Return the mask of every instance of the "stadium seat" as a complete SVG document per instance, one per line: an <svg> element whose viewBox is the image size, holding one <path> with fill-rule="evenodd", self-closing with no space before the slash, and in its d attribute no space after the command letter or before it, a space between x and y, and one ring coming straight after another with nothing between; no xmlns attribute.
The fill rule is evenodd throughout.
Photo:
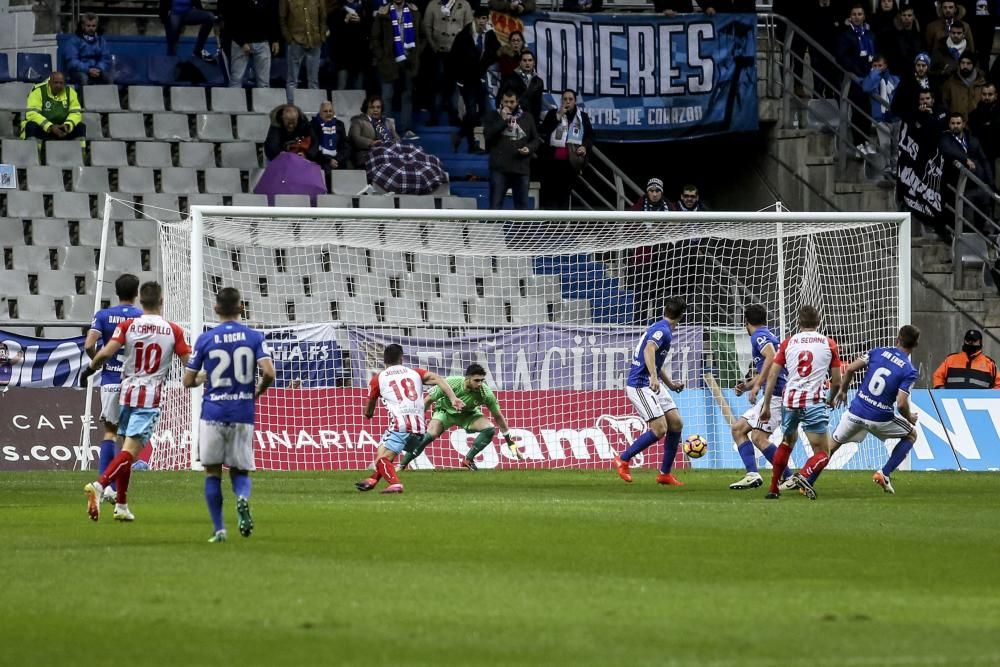
<svg viewBox="0 0 1000 667"><path fill-rule="evenodd" d="M311 203L309 195L295 194L279 194L274 196L274 205L280 207L310 207Z"/></svg>
<svg viewBox="0 0 1000 667"><path fill-rule="evenodd" d="M52 166L67 167L81 166L84 164L83 157L83 149L78 141L44 141L45 151L45 158L46 164Z"/></svg>
<svg viewBox="0 0 1000 667"><path fill-rule="evenodd" d="M2 159L4 164L11 164L19 168L23 168L40 165L38 143L33 139L3 139L0 143L0 153L2 153Z"/></svg>
<svg viewBox="0 0 1000 667"><path fill-rule="evenodd" d="M205 170L205 193L214 194L231 195L242 192L242 181L239 169L231 168L213 168Z"/></svg>
<svg viewBox="0 0 1000 667"><path fill-rule="evenodd" d="M226 113L203 113L197 115L195 121L196 135L201 141L226 142L234 140L231 116Z"/></svg>
<svg viewBox="0 0 1000 667"><path fill-rule="evenodd" d="M319 195L317 198L317 207L328 208L353 208L353 198L345 195L334 195Z"/></svg>
<svg viewBox="0 0 1000 667"><path fill-rule="evenodd" d="M458 324L464 322L463 306L461 301L453 298L435 298L426 302L428 316L427 321L432 324Z"/></svg>
<svg viewBox="0 0 1000 667"><path fill-rule="evenodd" d="M11 110L20 110L24 109L27 97L34 84L16 81L0 83L0 108Z"/></svg>
<svg viewBox="0 0 1000 667"><path fill-rule="evenodd" d="M433 196L417 195L399 195L396 199L398 203L398 208L413 209L435 209L435 201Z"/></svg>
<svg viewBox="0 0 1000 667"><path fill-rule="evenodd" d="M47 79L50 75L52 71L52 58L50 54L46 53L31 53L19 52L16 57L17 67L17 78L22 81L37 83Z"/></svg>
<svg viewBox="0 0 1000 667"><path fill-rule="evenodd" d="M318 112L320 104L328 99L327 94L325 89L315 89L297 88L294 92L294 103L303 113L307 119L311 119Z"/></svg>
<svg viewBox="0 0 1000 667"><path fill-rule="evenodd" d="M32 220L30 227L33 245L48 247L64 246L69 244L69 227L66 220L53 218L36 218Z"/></svg>
<svg viewBox="0 0 1000 667"><path fill-rule="evenodd" d="M521 278L514 276L508 276L488 275L484 277L484 295L488 298L492 297L513 299L514 298L522 298L520 290Z"/></svg>
<svg viewBox="0 0 1000 667"><path fill-rule="evenodd" d="M237 138L240 140L262 143L265 139L271 124L269 116L262 114L241 114L236 117L237 133ZM253 89L256 91L260 89Z"/></svg>
<svg viewBox="0 0 1000 667"><path fill-rule="evenodd" d="M53 296L35 295L21 295L16 297L17 311L16 319L27 321L51 321L56 319L55 314L55 304Z"/></svg>
<svg viewBox="0 0 1000 667"><path fill-rule="evenodd" d="M5 52L0 55L0 82L9 82L12 78L10 72L9 59L8 54Z"/></svg>
<svg viewBox="0 0 1000 667"><path fill-rule="evenodd" d="M7 192L6 199L6 216L12 218L28 219L38 217L43 217L46 215L43 195L38 192L12 191Z"/></svg>
<svg viewBox="0 0 1000 667"><path fill-rule="evenodd" d="M369 187L365 170L335 170L330 173L331 177L331 194L337 194L354 196ZM385 207L389 208L393 207L391 198Z"/></svg>
<svg viewBox="0 0 1000 667"><path fill-rule="evenodd" d="M143 196L142 209L143 214L146 218L140 216L140 224L145 223L148 218L161 221L177 221L181 219L180 209L178 198L175 194L148 194ZM125 225L128 226L130 223L126 221Z"/></svg>
<svg viewBox="0 0 1000 667"><path fill-rule="evenodd" d="M192 169L180 167L169 167L161 170L161 180L160 191L164 193L185 194L194 194L199 192L197 173Z"/></svg>
<svg viewBox="0 0 1000 667"><path fill-rule="evenodd" d="M108 117L109 136L114 139L129 140L146 140L148 137L146 130L145 121L143 115L139 113L110 113ZM154 128L156 119L162 116L158 114L154 118Z"/></svg>
<svg viewBox="0 0 1000 667"><path fill-rule="evenodd" d="M266 195L261 195L249 193L237 193L232 196L232 200L231 204L234 206L267 206L267 199Z"/></svg>
<svg viewBox="0 0 1000 667"><path fill-rule="evenodd" d="M500 326L509 324L508 311L510 307L510 298L490 297L479 300L469 300L469 311L470 323L475 325Z"/></svg>
<svg viewBox="0 0 1000 667"><path fill-rule="evenodd" d="M170 87L170 111L189 114L200 113L205 113L208 109L204 88L198 87Z"/></svg>
<svg viewBox="0 0 1000 667"><path fill-rule="evenodd" d="M195 142L179 143L179 166L198 169L202 169L213 168L217 166L214 145L210 143Z"/></svg>
<svg viewBox="0 0 1000 667"><path fill-rule="evenodd" d="M118 175L116 192L124 194L138 194L155 193L156 189L154 176L154 172L151 168L137 167L123 167L117 170Z"/></svg>
<svg viewBox="0 0 1000 667"><path fill-rule="evenodd" d="M549 314L549 305L559 300L549 301L535 297L537 298L519 299L511 300L512 310L512 323L516 325L525 325L551 321Z"/></svg>
<svg viewBox="0 0 1000 667"><path fill-rule="evenodd" d="M362 195L357 198L358 204L358 208L368 208L391 209L395 208L395 200L393 197L384 195Z"/></svg>
<svg viewBox="0 0 1000 667"><path fill-rule="evenodd" d="M425 321L421 314L418 303L405 298L385 298L385 318L386 322L396 325L412 325L425 323Z"/></svg>
<svg viewBox="0 0 1000 667"><path fill-rule="evenodd" d="M156 113L165 111L163 92L162 86L129 86L127 90L128 92L128 110L133 111L152 113Z"/></svg>
<svg viewBox="0 0 1000 667"><path fill-rule="evenodd" d="M112 199L112 208L110 216L113 219L133 219L137 217L136 209L137 207L133 197L114 192L114 199ZM102 194L96 197L97 203L97 218L103 218L105 207L106 197Z"/></svg>
<svg viewBox="0 0 1000 667"><path fill-rule="evenodd" d="M413 253L414 267L414 272L419 274L438 275L448 272L450 269L450 258L447 256L433 255L421 253Z"/></svg>
<svg viewBox="0 0 1000 667"><path fill-rule="evenodd" d="M125 142L109 140L111 141L94 141L90 143L90 162L92 166L117 167L128 165L126 146ZM158 145L151 142L141 142L137 144L137 153L139 146L147 145Z"/></svg>
<svg viewBox="0 0 1000 667"><path fill-rule="evenodd" d="M59 269L63 270L76 272L87 271L93 271L97 269L98 265L97 261L98 257L97 248L92 247L73 246L59 249Z"/></svg>
<svg viewBox="0 0 1000 667"><path fill-rule="evenodd" d="M112 54L113 68L115 75L115 82L119 85L142 85L150 83L149 70L153 70L153 63L166 60L167 57L158 55L151 59L141 54Z"/></svg>
<svg viewBox="0 0 1000 667"><path fill-rule="evenodd" d="M34 272L51 269L50 250L48 247L23 245L13 247L12 268L15 270L24 270L30 272Z"/></svg>
<svg viewBox="0 0 1000 667"><path fill-rule="evenodd" d="M26 241L23 234L24 228L24 220L17 218L4 217L0 219L0 243L19 245ZM0 271L4 270L2 264L0 264Z"/></svg>
<svg viewBox="0 0 1000 667"><path fill-rule="evenodd" d="M528 298L542 298L560 300L562 296L562 278L558 275L530 275L525 278L527 293Z"/></svg>
<svg viewBox="0 0 1000 667"><path fill-rule="evenodd" d="M19 129L14 126L15 119L15 115L13 111L4 110L0 110L0 138L19 138Z"/></svg>
<svg viewBox="0 0 1000 667"><path fill-rule="evenodd" d="M51 193L64 191L63 172L59 167L51 166L45 166L43 167L29 167L27 171L27 190L34 192L46 192ZM79 154L79 146L77 146L77 154Z"/></svg>
<svg viewBox="0 0 1000 667"><path fill-rule="evenodd" d="M131 271L135 271L141 268L139 249L126 247L109 246L107 249L107 255L105 261L105 270L118 272Z"/></svg>
<svg viewBox="0 0 1000 667"><path fill-rule="evenodd" d="M15 296L29 293L29 286L27 276L28 272L24 270L0 270L0 295L5 296ZM5 311L4 304L0 309Z"/></svg>
<svg viewBox="0 0 1000 667"><path fill-rule="evenodd" d="M497 274L501 276L513 276L524 277L532 275L534 271L533 263L531 257L506 255L497 257Z"/></svg>
<svg viewBox="0 0 1000 667"><path fill-rule="evenodd" d="M475 198L468 197L446 196L441 198L441 209L458 210L456 209L469 210L474 210L478 208L477 202Z"/></svg>
<svg viewBox="0 0 1000 667"><path fill-rule="evenodd" d="M585 299L567 299L557 302L557 314L556 321L561 322L583 324L590 324L592 320L590 304L589 300Z"/></svg>
<svg viewBox="0 0 1000 667"><path fill-rule="evenodd" d="M191 134L187 115L176 113L161 113L153 116L153 138L165 141L186 141L191 139Z"/></svg>
<svg viewBox="0 0 1000 667"><path fill-rule="evenodd" d="M241 141L237 142L225 143L220 145L221 167L232 167L245 170L251 167L256 167L260 166L260 162L255 143L247 141Z"/></svg>
<svg viewBox="0 0 1000 667"><path fill-rule="evenodd" d="M360 112L361 108L366 96L364 90L335 90L331 92L331 98L336 116L345 121L345 125L349 126L349 119Z"/></svg>
<svg viewBox="0 0 1000 667"><path fill-rule="evenodd" d="M126 247L149 248L155 247L159 245L159 225L152 220L141 220L127 221L122 226L124 244Z"/></svg>
<svg viewBox="0 0 1000 667"><path fill-rule="evenodd" d="M219 206L224 205L223 196L219 194L213 194L192 194L187 197L187 207L189 210L191 206L199 205L206 206ZM257 195L249 195L253 197ZM265 206L266 204L266 197L265 199Z"/></svg>
<svg viewBox="0 0 1000 667"><path fill-rule="evenodd" d="M87 194L75 192L57 192L53 194L53 216L57 218L72 219L91 218L90 199Z"/></svg>
<svg viewBox="0 0 1000 667"><path fill-rule="evenodd" d="M136 142L135 146L134 163L136 167L161 168L173 167L173 160L171 152L171 144L164 142L153 141L149 142Z"/></svg>
<svg viewBox="0 0 1000 667"><path fill-rule="evenodd" d="M286 103L286 94L283 88L255 88L251 89L251 98L253 111L258 113L269 114L277 107Z"/></svg>
<svg viewBox="0 0 1000 667"><path fill-rule="evenodd" d="M37 276L37 290L40 295L46 295L56 297L64 297L76 294L75 277L74 273L63 271L55 271L48 269L35 272ZM94 299L91 296L91 305Z"/></svg>
<svg viewBox="0 0 1000 667"><path fill-rule="evenodd" d="M81 322L91 322L95 311L94 297L91 293L87 295L75 295L62 298L63 306L63 319L70 321ZM63 336L69 336L71 332L67 331Z"/></svg>
<svg viewBox="0 0 1000 667"><path fill-rule="evenodd" d="M438 281L437 275L415 273L409 274L402 276L403 297L416 301L427 301L433 299L440 298L437 285Z"/></svg>
<svg viewBox="0 0 1000 667"><path fill-rule="evenodd" d="M85 167L74 167L72 180L73 190L77 192L83 192L100 194L102 195L111 191L108 175L108 169L105 167Z"/></svg>
<svg viewBox="0 0 1000 667"><path fill-rule="evenodd" d="M78 221L79 241L79 246L100 246L103 226L103 220L88 218L83 218Z"/></svg>
<svg viewBox="0 0 1000 667"><path fill-rule="evenodd" d="M504 231L502 224L484 223L469 223L468 230L469 246L479 251L491 251L500 254L507 250Z"/></svg>
<svg viewBox="0 0 1000 667"><path fill-rule="evenodd" d="M407 266L403 252L383 250L371 250L370 255L373 272L379 275L402 275L407 273Z"/></svg>
<svg viewBox="0 0 1000 667"><path fill-rule="evenodd" d="M82 120L86 127L86 133L85 135L88 140L98 139L103 139L105 135L103 130L101 114L96 112L84 112L82 115Z"/></svg>
<svg viewBox="0 0 1000 667"><path fill-rule="evenodd" d="M213 112L232 113L248 113L246 91L242 88L217 87L211 89L211 108Z"/></svg>
<svg viewBox="0 0 1000 667"><path fill-rule="evenodd" d="M82 97L81 104L86 111L95 112L119 112L123 109L120 104L119 90L117 85L96 84L85 86L82 91Z"/></svg>

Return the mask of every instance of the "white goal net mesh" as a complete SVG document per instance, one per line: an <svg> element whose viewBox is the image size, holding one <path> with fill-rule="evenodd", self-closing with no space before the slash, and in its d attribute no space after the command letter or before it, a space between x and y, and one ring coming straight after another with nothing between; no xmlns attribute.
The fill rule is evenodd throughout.
<svg viewBox="0 0 1000 667"><path fill-rule="evenodd" d="M381 406L370 423L361 417L369 380L380 369L383 346L397 342L405 348L405 363L445 375L461 375L473 361L484 366L515 438L523 445L526 461L513 460L498 438L480 454L479 467L605 467L645 428L625 397L624 384L634 347L666 296L686 297L690 310L676 333L667 364L672 377L686 383L684 391L674 396L684 422L684 436L699 433L711 444L706 456L683 466L741 468L729 430L726 405L738 418L750 405L732 391L750 366L749 339L742 325L742 307L756 302L767 307L770 327L782 337L794 333L797 308L808 303L820 308L823 332L837 339L845 359L893 341L900 319L899 221L862 221L848 217L799 220L792 214L697 218L676 214L616 214L603 219L497 221L445 211L389 211L327 210L311 216L282 216L263 210L256 216L204 215L200 250L202 320L211 325L215 292L227 285L241 290L249 324L266 331L277 369L277 382L257 403L256 459L262 469L360 469L368 467L388 420ZM166 316L189 327L191 319L191 220L161 224ZM180 468L190 466L191 403L188 393L172 384L154 442L153 468ZM454 428L429 446L415 464L417 468L457 466L475 436ZM871 440L837 453L833 467L871 468L884 459L886 447ZM662 454L662 440L644 453L647 462L658 462ZM710 390L710 376L716 378L722 394ZM802 463L805 447L799 446L793 463Z"/></svg>

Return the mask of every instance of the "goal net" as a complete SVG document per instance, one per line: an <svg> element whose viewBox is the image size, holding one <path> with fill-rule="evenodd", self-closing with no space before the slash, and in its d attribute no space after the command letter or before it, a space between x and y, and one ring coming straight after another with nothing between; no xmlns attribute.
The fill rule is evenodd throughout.
<svg viewBox="0 0 1000 667"><path fill-rule="evenodd" d="M903 214L702 213L698 214L505 212L500 222L494 212L430 210L310 209L195 207L187 221L161 224L166 316L197 332L213 323L214 294L223 286L241 290L249 324L266 332L277 370L277 383L257 402L256 460L261 469L362 469L368 467L389 419L380 406L373 421L362 418L369 380L381 369L382 351L391 342L403 345L406 363L444 375L462 375L469 363L480 363L526 460L515 461L497 439L480 454L480 468L605 467L645 428L625 396L624 385L634 347L666 296L684 296L690 307L674 338L666 369L686 387L674 396L684 422L684 435L701 434L711 445L703 458L678 464L712 468L741 468L730 433L730 415L740 416L750 405L733 391L750 366L749 340L743 325L742 308L755 302L766 306L771 327L783 337L795 332L797 308L811 303L822 313L822 331L835 338L849 360L874 346L891 344L900 323L908 321L909 222ZM152 468L177 469L197 464L191 426L198 409L198 394L180 389L177 376L171 384L154 441ZM434 442L415 463L416 468L458 466L475 435L455 428ZM871 440L837 452L832 467L871 468L884 459L886 446ZM662 441L648 450L637 465L654 465L662 457ZM805 446L796 448L794 464L802 463Z"/></svg>

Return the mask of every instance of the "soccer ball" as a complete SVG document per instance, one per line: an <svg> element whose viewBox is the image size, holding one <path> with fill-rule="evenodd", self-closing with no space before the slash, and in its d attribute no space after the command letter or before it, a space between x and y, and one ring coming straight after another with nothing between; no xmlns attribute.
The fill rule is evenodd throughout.
<svg viewBox="0 0 1000 667"><path fill-rule="evenodd" d="M708 444L706 440L700 435L692 435L687 438L683 444L683 451L688 457L693 459L700 458L707 452Z"/></svg>

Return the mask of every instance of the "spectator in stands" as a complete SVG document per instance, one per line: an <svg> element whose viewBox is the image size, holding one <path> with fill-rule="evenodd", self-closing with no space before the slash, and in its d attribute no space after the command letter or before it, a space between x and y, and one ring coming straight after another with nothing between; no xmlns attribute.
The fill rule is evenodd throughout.
<svg viewBox="0 0 1000 667"><path fill-rule="evenodd" d="M959 58L959 67L942 85L941 94L943 103L950 111L959 113L967 118L970 112L976 108L982 96L982 89L986 82L985 77L981 70L977 67L975 55L968 51Z"/></svg>
<svg viewBox="0 0 1000 667"><path fill-rule="evenodd" d="M417 5L401 0L393 0L378 9L374 16L370 45L381 77L381 89L386 112L392 112L395 99L400 101L400 127L404 141L420 138L413 132L412 107L414 78L419 70L419 57L424 44L420 29L420 13Z"/></svg>
<svg viewBox="0 0 1000 667"><path fill-rule="evenodd" d="M982 89L981 99L978 105L969 115L969 130L980 142L989 164L994 165L1000 156L1000 104L998 100L997 86L993 83L986 83Z"/></svg>
<svg viewBox="0 0 1000 667"><path fill-rule="evenodd" d="M327 21L325 0L279 0L279 18L282 35L286 43L287 72L286 77L286 97L289 104L294 104L294 93L298 85L301 67L304 61L306 69L307 88L314 89L319 88L319 74L321 47L325 37Z"/></svg>
<svg viewBox="0 0 1000 667"><path fill-rule="evenodd" d="M490 184L490 209L501 209L508 186L512 191L515 210L525 210L529 208L529 186L531 158L540 145L535 120L529 112L520 107L518 91L508 88L502 91L499 109L486 113L483 121L484 133L489 154Z"/></svg>
<svg viewBox="0 0 1000 667"><path fill-rule="evenodd" d="M961 26L962 30L961 35L962 39L967 41L958 50L956 56L968 49L974 52L975 46L970 27L964 20L966 12L964 7L958 5L955 0L942 0L937 7L938 18L928 24L926 34L926 43L933 48L942 40L955 35L952 31L955 26Z"/></svg>
<svg viewBox="0 0 1000 667"><path fill-rule="evenodd" d="M912 7L904 7L894 18L891 25L884 31L876 34L876 42L880 50L887 59L888 68L894 72L906 72L914 61L917 55L925 50L924 37Z"/></svg>
<svg viewBox="0 0 1000 667"><path fill-rule="evenodd" d="M786 11L790 19L801 27L806 34L828 53L835 54L837 39L842 26L843 12L830 0L789 0L794 7L794 11ZM798 54L804 59L806 51L810 51L810 66L813 71L813 86L815 94L820 97L832 97L839 88L843 76L834 62L802 40L792 40L793 52ZM793 69L800 77L804 71L803 61L793 58ZM796 94L804 97L806 92L803 83L795 86Z"/></svg>
<svg viewBox="0 0 1000 667"><path fill-rule="evenodd" d="M453 149L457 151L462 139L467 139L469 153L481 152L474 135L475 129L480 123L487 104L486 72L495 63L500 45L495 33L488 25L489 10L485 6L475 10L473 22L458 35L453 43L450 58L450 64L465 106L465 111L460 130L453 138Z"/></svg>
<svg viewBox="0 0 1000 667"><path fill-rule="evenodd" d="M230 67L229 86L235 88L242 87L252 58L257 88L265 88L270 86L271 57L279 52L281 33L278 15L278 0L222 0L219 5L219 12L231 41L230 52Z"/></svg>
<svg viewBox="0 0 1000 667"><path fill-rule="evenodd" d="M491 10L511 15L517 17L526 14L533 13L536 9L536 0L489 0L488 6Z"/></svg>
<svg viewBox="0 0 1000 667"><path fill-rule="evenodd" d="M914 58L912 70L902 78L890 105L891 112L898 117L905 118L916 112L919 94L924 91L931 91L931 84L929 76L930 58L927 53L921 52Z"/></svg>
<svg viewBox="0 0 1000 667"><path fill-rule="evenodd" d="M880 48L882 48L881 35L893 28L893 23L899 12L898 8L896 4L896 0L876 0L874 12L871 17L870 26L873 33Z"/></svg>
<svg viewBox="0 0 1000 667"><path fill-rule="evenodd" d="M837 61L843 68L860 79L864 79L870 70L876 47L874 37L866 21L865 9L861 3L855 3L851 8L849 17L837 41ZM849 98L852 103L850 123L858 153L862 156L868 154L868 138L871 128L871 121L868 116L871 100L858 83L851 83Z"/></svg>
<svg viewBox="0 0 1000 667"><path fill-rule="evenodd" d="M215 16L210 12L204 9L201 0L159 0L159 14L164 27L167 45L167 56L176 56L177 45L186 25L200 25L194 48L194 55L207 62L215 62L215 56L205 49L207 40L212 31L215 21Z"/></svg>
<svg viewBox="0 0 1000 667"><path fill-rule="evenodd" d="M588 12L595 13L603 11L603 0L563 0L561 7L561 11L565 12L580 13Z"/></svg>
<svg viewBox="0 0 1000 667"><path fill-rule="evenodd" d="M519 106L529 113L536 122L541 118L543 96L545 88L544 82L537 74L535 69L536 63L534 53L527 49L521 51L521 62L519 68L504 80L501 85L501 90L511 89L515 91L519 98Z"/></svg>
<svg viewBox="0 0 1000 667"><path fill-rule="evenodd" d="M946 204L955 205L956 189L960 171L955 163L959 163L990 188L990 191L984 191L971 181L967 184L964 197L976 210L966 211L966 218L981 230L985 229L984 213L992 213L991 191L994 183L993 165L989 164L979 141L967 131L965 118L961 113L951 112L948 116L948 129L941 137L939 146L944 159L944 177L943 196Z"/></svg>
<svg viewBox="0 0 1000 667"><path fill-rule="evenodd" d="M523 35L519 30L509 33L506 43L499 46L496 53L496 60L501 82L515 72L520 67L521 54L525 47L525 41Z"/></svg>
<svg viewBox="0 0 1000 667"><path fill-rule="evenodd" d="M971 42L979 47L977 65L984 71L988 71L990 64L990 56L992 52L995 33L1000 13L1000 0L966 0L966 20L970 28Z"/></svg>
<svg viewBox="0 0 1000 667"><path fill-rule="evenodd" d="M690 184L685 184L681 190L680 197L671 207L672 210L684 212L690 212L707 211L706 207L700 198L700 194L697 186Z"/></svg>
<svg viewBox="0 0 1000 667"><path fill-rule="evenodd" d="M568 88L562 94L560 107L548 111L541 125L539 133L542 146L541 157L543 161L539 208L547 210L570 210L570 196L575 178L582 171L593 144L594 133L589 117L577 104L577 92Z"/></svg>
<svg viewBox="0 0 1000 667"><path fill-rule="evenodd" d="M449 56L456 38L464 28L473 22L473 10L466 0L433 0L427 4L423 21L423 25L429 48L425 50L425 59L431 61L426 64L427 70L433 78L429 103L430 116L428 122L429 126L437 125L439 112L443 109L448 112L450 120L457 124L458 113L455 90L456 85L454 71L449 65Z"/></svg>
<svg viewBox="0 0 1000 667"><path fill-rule="evenodd" d="M370 59L366 57L370 52L370 41L373 8L371 0L335 0L333 8L328 14L328 25L329 31L328 50L336 80L336 88L341 90L354 89L367 89L367 81Z"/></svg>
<svg viewBox="0 0 1000 667"><path fill-rule="evenodd" d="M931 75L933 84L939 86L958 69L960 59L963 53L971 49L970 42L966 38L967 30L963 23L954 22L947 35L941 38L935 43L931 56Z"/></svg>
<svg viewBox="0 0 1000 667"><path fill-rule="evenodd" d="M77 31L67 41L65 47L65 55L66 71L72 82L79 86L90 84L113 84L111 52L105 40L98 33L98 16L89 12L81 15Z"/></svg>
<svg viewBox="0 0 1000 667"><path fill-rule="evenodd" d="M937 0L899 0L899 6L901 11L907 8L912 8L916 19L920 26L925 28L938 18L937 9ZM927 43L924 37L924 43L925 47L930 47Z"/></svg>
<svg viewBox="0 0 1000 667"><path fill-rule="evenodd" d="M356 168L365 169L368 153L372 147L384 144L400 142L393 120L384 116L384 106L382 98L376 94L365 99L360 114L352 117L350 131L351 148L353 152L353 163Z"/></svg>
<svg viewBox="0 0 1000 667"><path fill-rule="evenodd" d="M634 310L634 325L644 325L650 320L650 312L658 299L657 276L665 263L665 259L670 248L670 244L660 244L655 246L645 246L636 248L629 254L626 275L626 284L633 291L635 305ZM665 212L671 210L669 204L663 196L663 181L655 177L648 180L645 193L632 204L630 211Z"/></svg>
<svg viewBox="0 0 1000 667"><path fill-rule="evenodd" d="M630 208L633 211L648 211L663 212L671 210L670 206L663 196L663 183L661 179L657 178L650 178L647 183L645 194L634 202Z"/></svg>
<svg viewBox="0 0 1000 667"><path fill-rule="evenodd" d="M264 145L264 152L267 160L273 160L282 152L292 152L313 161L318 161L319 143L310 124L305 118L297 106L290 104L277 106L271 113L271 124Z"/></svg>
<svg viewBox="0 0 1000 667"><path fill-rule="evenodd" d="M48 79L33 86L27 97L25 106L26 114L21 127L21 138L34 138L42 140L58 140L81 139L86 136L86 128L82 120L82 110L76 90L65 85L65 77L62 72L53 71Z"/></svg>
<svg viewBox="0 0 1000 667"><path fill-rule="evenodd" d="M322 101L318 113L311 121L313 132L318 141L318 152L316 161L327 170L342 169L346 167L349 154L349 146L347 138L347 132L342 122L335 117L333 103L329 101Z"/></svg>
<svg viewBox="0 0 1000 667"><path fill-rule="evenodd" d="M983 353L983 342L981 330L970 329L965 334L961 351L948 355L933 374L932 384L935 389L1000 389L1000 379L995 361Z"/></svg>
<svg viewBox="0 0 1000 667"><path fill-rule="evenodd" d="M693 13L694 10L692 0L653 0L654 11L659 14L670 17L684 13Z"/></svg>
<svg viewBox="0 0 1000 667"><path fill-rule="evenodd" d="M707 16L713 16L717 13L741 13L756 14L756 5L755 0L700 0L699 4Z"/></svg>
<svg viewBox="0 0 1000 667"><path fill-rule="evenodd" d="M891 73L887 60L883 55L877 54L873 59L871 71L862 83L863 90L870 96L873 124L878 142L878 150L868 144L869 154L879 153L884 161L886 174L894 174L898 147L899 119L891 113L891 103L901 78Z"/></svg>

